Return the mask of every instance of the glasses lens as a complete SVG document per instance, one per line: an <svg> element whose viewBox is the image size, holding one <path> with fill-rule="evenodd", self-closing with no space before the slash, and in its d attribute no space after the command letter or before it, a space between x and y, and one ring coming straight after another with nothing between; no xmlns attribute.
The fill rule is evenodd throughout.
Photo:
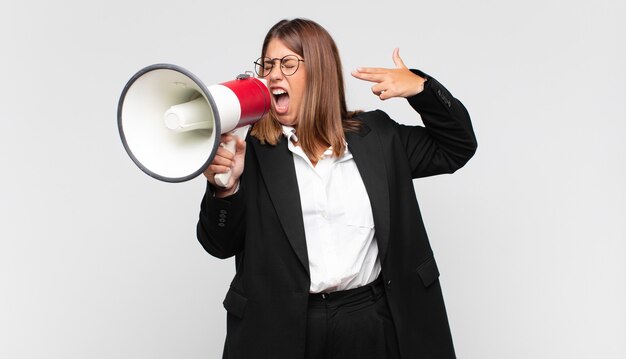
<svg viewBox="0 0 626 359"><path fill-rule="evenodd" d="M266 77L271 72L273 65L273 63L271 59L267 58L259 58L255 63L255 71L258 76L262 77Z"/></svg>
<svg viewBox="0 0 626 359"><path fill-rule="evenodd" d="M289 76L294 74L298 69L300 60L299 62L299 58L293 55L288 55L281 60L281 69L284 75Z"/></svg>

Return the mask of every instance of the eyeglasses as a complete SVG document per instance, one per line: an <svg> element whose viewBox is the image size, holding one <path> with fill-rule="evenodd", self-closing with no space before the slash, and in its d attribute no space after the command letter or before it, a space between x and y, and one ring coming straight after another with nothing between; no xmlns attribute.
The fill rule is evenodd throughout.
<svg viewBox="0 0 626 359"><path fill-rule="evenodd" d="M299 58L295 55L288 55L281 58L261 58L261 57L254 62L255 66L255 71L257 75L261 77L265 77L269 75L274 67L275 61L280 61L280 69L282 73L286 76L290 76L294 74L298 70L300 62L304 62L304 60Z"/></svg>

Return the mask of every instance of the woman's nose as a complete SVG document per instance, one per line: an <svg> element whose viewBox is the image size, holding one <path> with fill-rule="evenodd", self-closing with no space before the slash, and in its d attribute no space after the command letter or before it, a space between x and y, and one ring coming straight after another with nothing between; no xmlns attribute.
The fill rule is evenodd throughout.
<svg viewBox="0 0 626 359"><path fill-rule="evenodd" d="M271 70L270 71L270 75L269 73L270 80L280 80L282 77L282 72L280 68L280 64L276 65L278 66L273 66Z"/></svg>

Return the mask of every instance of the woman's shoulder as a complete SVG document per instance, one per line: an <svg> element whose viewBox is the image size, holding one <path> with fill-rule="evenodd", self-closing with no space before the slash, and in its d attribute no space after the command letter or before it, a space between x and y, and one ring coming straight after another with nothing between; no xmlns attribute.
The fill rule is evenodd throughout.
<svg viewBox="0 0 626 359"><path fill-rule="evenodd" d="M389 117L387 113L379 109L368 111L363 111L357 112L353 119L353 120L358 121L364 124L372 129L377 130L391 129L395 127L396 123Z"/></svg>
<svg viewBox="0 0 626 359"><path fill-rule="evenodd" d="M364 121L368 121L372 119L385 118L389 118L389 116L383 111L379 109L375 109L377 110L363 111L357 111L353 112L355 113L354 119L359 119Z"/></svg>

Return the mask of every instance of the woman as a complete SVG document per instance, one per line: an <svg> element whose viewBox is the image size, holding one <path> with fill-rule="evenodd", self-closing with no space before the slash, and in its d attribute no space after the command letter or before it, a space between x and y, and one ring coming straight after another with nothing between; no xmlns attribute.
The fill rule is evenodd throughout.
<svg viewBox="0 0 626 359"><path fill-rule="evenodd" d="M238 140L235 155L221 148L205 173L208 183L198 222L198 239L209 253L220 258L236 257L236 274L224 301L227 312L227 333L224 358L286 358L454 358L454 352L438 278L439 274L427 237L414 193L412 178L455 172L473 156L477 146L467 110L441 84L421 71L406 69L396 49L393 56L396 67L391 69L360 68L352 73L353 77L374 83L371 91L382 100L403 96L421 116L426 127L399 125L381 111L356 113L347 111L340 60L334 41L322 27L308 19L281 20L268 31L257 66L258 75L266 78L273 98L271 113L255 124L246 141ZM233 174L226 188L217 187L213 177L230 169Z"/></svg>

